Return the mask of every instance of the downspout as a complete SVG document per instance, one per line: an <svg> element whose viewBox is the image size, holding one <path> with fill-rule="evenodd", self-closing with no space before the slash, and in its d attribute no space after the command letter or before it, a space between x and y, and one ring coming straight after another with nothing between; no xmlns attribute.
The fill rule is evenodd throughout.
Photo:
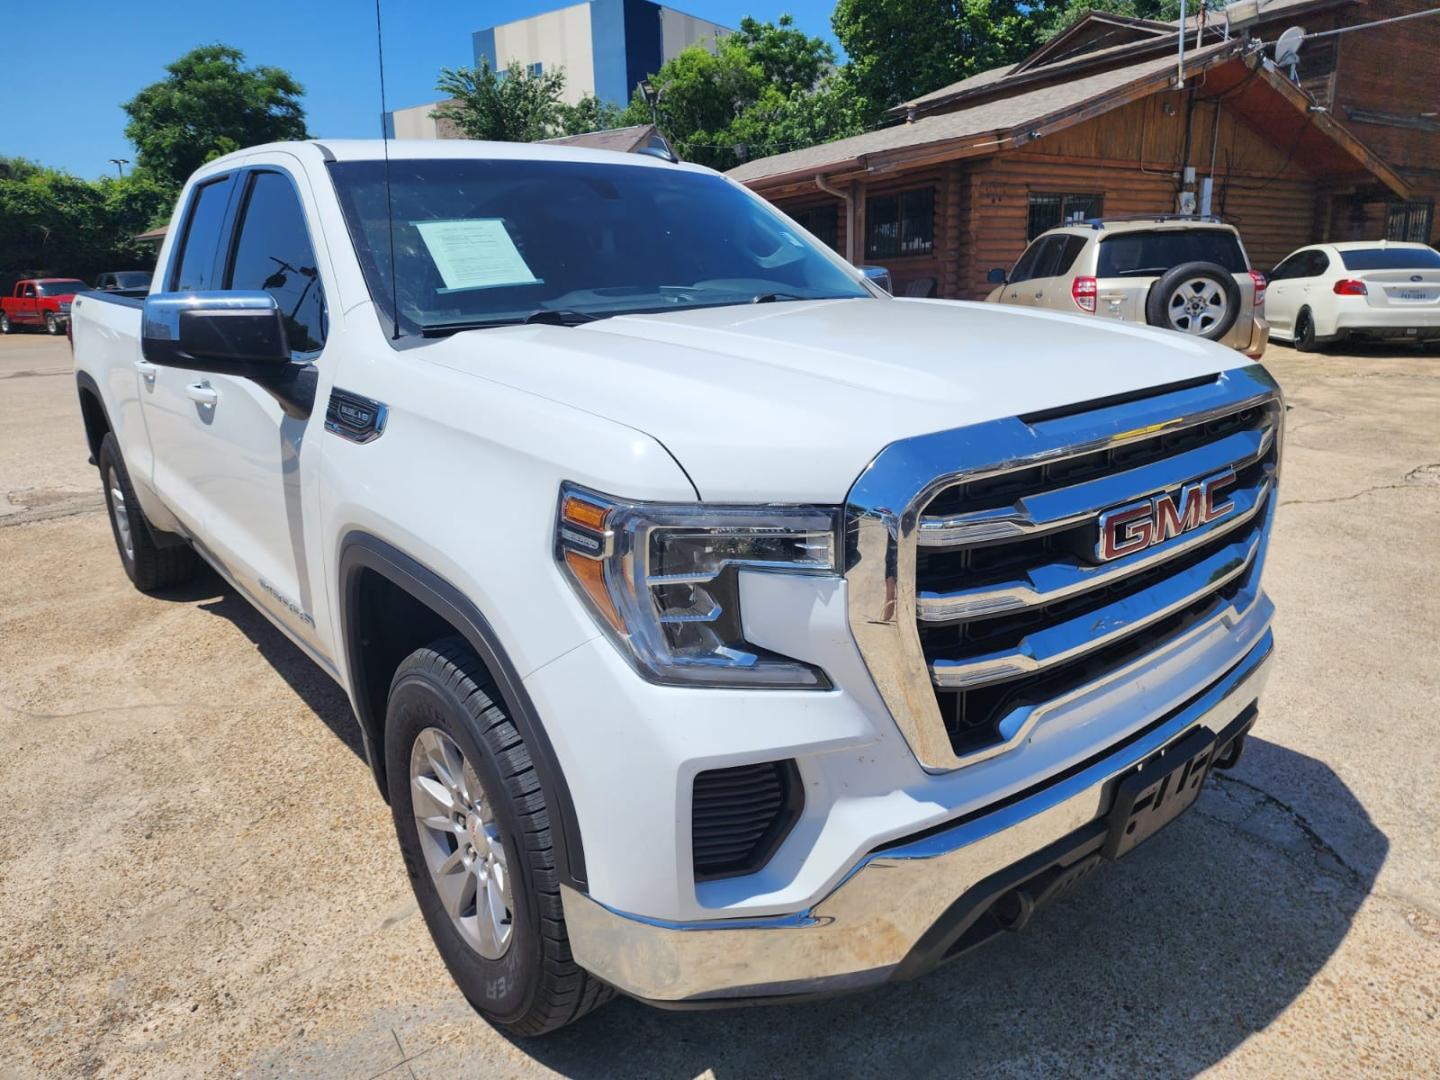
<svg viewBox="0 0 1440 1080"><path fill-rule="evenodd" d="M1186 0L1180 0L1178 44L1177 80L1176 89L1183 89L1185 85L1184 71L1186 26Z"/></svg>
<svg viewBox="0 0 1440 1080"><path fill-rule="evenodd" d="M856 265L855 251L856 231L853 210L853 202L850 192L841 190L831 185L827 177L823 174L818 174L813 178L818 189L841 200L845 208L846 234L846 260Z"/></svg>

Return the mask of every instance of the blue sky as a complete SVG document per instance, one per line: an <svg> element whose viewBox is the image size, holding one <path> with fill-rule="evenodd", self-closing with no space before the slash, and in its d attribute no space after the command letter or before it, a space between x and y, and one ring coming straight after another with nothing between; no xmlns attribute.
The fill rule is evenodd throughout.
<svg viewBox="0 0 1440 1080"><path fill-rule="evenodd" d="M145 0L139 4L106 0L69 0L59 5L30 5L28 14L47 28L27 44L15 35L4 39L0 76L0 155L20 155L90 178L114 169L107 159L134 157L122 133L126 118L119 104L162 75L164 65L195 46L220 41L245 51L249 63L287 68L303 85L310 131L321 137L366 137L379 133L373 0L250 0L222 3L212 0ZM471 31L563 5L563 0L383 0L388 98L392 109L431 101L438 68L471 64ZM731 26L746 14L769 21L788 11L805 31L834 41L828 24L834 0L674 0L673 7Z"/></svg>

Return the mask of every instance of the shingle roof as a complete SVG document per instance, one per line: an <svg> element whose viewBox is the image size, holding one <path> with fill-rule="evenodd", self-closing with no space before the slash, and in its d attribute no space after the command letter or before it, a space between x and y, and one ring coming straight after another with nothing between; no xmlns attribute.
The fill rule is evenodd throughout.
<svg viewBox="0 0 1440 1080"><path fill-rule="evenodd" d="M564 136L543 140L545 144L579 147L593 149L629 152L644 144L655 130L653 123L609 129L569 136Z"/></svg>
<svg viewBox="0 0 1440 1080"><path fill-rule="evenodd" d="M925 116L911 123L898 124L841 140L747 162L728 172L733 179L746 182L794 173L812 173L851 163L861 156L1011 131L1033 125L1046 118L1110 94L1175 67L1176 58L1169 54L1139 63L1107 70L954 111ZM1241 44L1238 40L1217 43L1187 54L1187 69L1239 51Z"/></svg>

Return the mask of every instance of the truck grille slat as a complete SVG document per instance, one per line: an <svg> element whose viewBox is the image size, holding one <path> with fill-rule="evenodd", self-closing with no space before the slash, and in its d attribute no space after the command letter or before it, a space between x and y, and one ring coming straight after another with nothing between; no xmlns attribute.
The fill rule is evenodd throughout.
<svg viewBox="0 0 1440 1080"><path fill-rule="evenodd" d="M1163 387L1137 398L1009 419L902 441L886 449L852 490L847 507L850 624L877 685L921 763L928 769L957 768L1022 746L1030 725L1050 714L1049 704L1145 662L1146 657L1222 621L1234 622L1256 603L1269 523L1273 518L1283 415L1277 387L1262 368L1239 368L1214 379ZM1122 508L1143 508L1154 515L1161 541L1106 561L1099 550L1101 516ZM1223 499L1234 508L1210 521L1191 509L1200 482L1223 476Z"/></svg>
<svg viewBox="0 0 1440 1080"><path fill-rule="evenodd" d="M784 760L703 771L696 776L692 788L691 829L693 869L697 881L754 873L763 867L791 829L804 803L795 761Z"/></svg>

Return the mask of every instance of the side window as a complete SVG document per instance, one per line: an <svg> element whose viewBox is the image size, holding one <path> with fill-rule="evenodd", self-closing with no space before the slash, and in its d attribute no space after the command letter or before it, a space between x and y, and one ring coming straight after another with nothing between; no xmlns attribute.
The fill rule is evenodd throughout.
<svg viewBox="0 0 1440 1080"><path fill-rule="evenodd" d="M285 320L290 346L295 352L311 352L322 348L325 338L325 306L317 265L300 204L290 179L278 172L256 172L250 177L225 287L237 291L265 291L275 298Z"/></svg>
<svg viewBox="0 0 1440 1080"><path fill-rule="evenodd" d="M1275 267L1269 276L1271 281L1287 280L1298 276L1299 268L1304 258L1304 253L1298 253L1287 258Z"/></svg>
<svg viewBox="0 0 1440 1080"><path fill-rule="evenodd" d="M1048 247L1050 237L1044 237L1032 242L1016 263L1010 275L1009 282L1013 284L1029 280L1036 276L1037 266L1042 259L1044 249Z"/></svg>
<svg viewBox="0 0 1440 1080"><path fill-rule="evenodd" d="M1066 236L1058 258L1057 265L1052 276L1061 276L1069 273L1079 255L1086 246L1087 238L1080 236Z"/></svg>
<svg viewBox="0 0 1440 1080"><path fill-rule="evenodd" d="M34 298L36 295L36 287L32 284L26 284L23 289L23 298Z"/></svg>
<svg viewBox="0 0 1440 1080"><path fill-rule="evenodd" d="M1329 257L1322 251L1316 250L1309 253L1307 268L1305 272L1307 276L1315 277L1323 275L1328 271L1330 263Z"/></svg>
<svg viewBox="0 0 1440 1080"><path fill-rule="evenodd" d="M180 292L211 290L220 287L214 271L221 229L224 221L231 186L229 177L224 177L196 188L192 196L180 249L171 278L170 290Z"/></svg>

